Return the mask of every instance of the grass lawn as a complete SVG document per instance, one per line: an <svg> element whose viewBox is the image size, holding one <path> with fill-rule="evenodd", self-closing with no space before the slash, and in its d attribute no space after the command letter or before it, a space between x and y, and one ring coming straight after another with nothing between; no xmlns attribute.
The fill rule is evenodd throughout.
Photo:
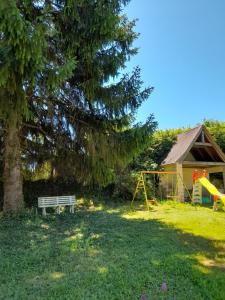
<svg viewBox="0 0 225 300"><path fill-rule="evenodd" d="M153 212L147 212L140 209L135 212L131 212L128 206L97 206L86 210L80 209L73 215L66 214L56 215L52 214L45 218L34 216L17 217L12 220L0 217L0 299L102 299L106 300L115 299L175 299L205 299L225 299L225 212L213 212L210 208L196 207L186 204L164 203L154 208ZM165 292L160 287L165 282L168 288Z"/></svg>

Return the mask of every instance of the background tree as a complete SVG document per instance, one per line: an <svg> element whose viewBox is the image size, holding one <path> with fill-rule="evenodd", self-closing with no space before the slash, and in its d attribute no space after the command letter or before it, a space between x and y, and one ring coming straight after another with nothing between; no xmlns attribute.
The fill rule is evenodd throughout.
<svg viewBox="0 0 225 300"><path fill-rule="evenodd" d="M213 136L215 140L221 148L225 154L225 122L223 122L216 120L206 120L205 119L204 124L207 128L212 136Z"/></svg>
<svg viewBox="0 0 225 300"><path fill-rule="evenodd" d="M152 170L157 169L168 154L173 145L176 141L177 135L190 129L189 127L185 128L181 128L162 130L158 130L153 134L149 140L148 147L139 155L135 158L129 166L131 169L136 171L143 170ZM205 120L204 124L207 128L217 143L225 154L225 123L217 120Z"/></svg>
<svg viewBox="0 0 225 300"><path fill-rule="evenodd" d="M130 21L122 13L123 7L130 1L80 0L75 1L67 0L29 1L3 0L0 5L0 117L4 134L3 138L4 148L4 212L18 211L23 205L22 178L21 167L36 168L45 161L49 161L55 174L73 176L83 182L94 181L104 185L113 179L115 169L121 168L145 147L147 138L156 125L151 115L146 124L132 126L136 110L151 92L152 88L141 90L140 68L136 68L131 75L125 74L118 77L127 60L138 51L131 46L137 35L133 29L136 22ZM117 77L116 83L111 80Z"/></svg>
<svg viewBox="0 0 225 300"><path fill-rule="evenodd" d="M158 130L152 135L148 139L148 144L145 150L134 158L130 164L122 172L118 172L115 182L112 188L114 192L110 191L112 192L116 198L121 198L126 199L130 201L136 185L137 176L141 170L155 170L159 169L161 163L165 158L169 152L172 146L176 141L177 135L187 129L181 128L180 129ZM150 180L147 184L149 189L151 191L153 182L151 182L151 178L149 176Z"/></svg>

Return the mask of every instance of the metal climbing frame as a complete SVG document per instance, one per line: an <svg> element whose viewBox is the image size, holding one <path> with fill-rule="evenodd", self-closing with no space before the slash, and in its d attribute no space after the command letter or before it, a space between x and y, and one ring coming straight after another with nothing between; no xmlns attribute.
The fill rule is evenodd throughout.
<svg viewBox="0 0 225 300"><path fill-rule="evenodd" d="M133 207L133 204L136 197L139 191L142 190L144 197L146 206L149 211L150 209L150 205L148 199L146 186L145 181L145 175L149 174L158 175L166 174L167 175L176 175L176 186L174 192L174 198L178 197L176 195L178 188L178 181L180 180L184 188L188 194L191 199L191 197L190 193L187 188L187 187L184 182L183 179L180 174L174 171L141 171L139 177L138 175L137 183L135 191L133 195L133 198L131 202L131 207Z"/></svg>

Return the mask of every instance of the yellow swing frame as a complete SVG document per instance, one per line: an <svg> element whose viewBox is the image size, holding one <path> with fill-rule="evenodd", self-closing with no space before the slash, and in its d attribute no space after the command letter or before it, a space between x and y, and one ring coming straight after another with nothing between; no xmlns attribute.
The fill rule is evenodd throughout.
<svg viewBox="0 0 225 300"><path fill-rule="evenodd" d="M191 200L191 195L181 176L178 172L172 171L141 171L139 177L138 175L137 183L135 191L133 195L133 198L131 202L131 206L133 209L133 204L136 197L139 191L142 190L144 197L145 203L148 210L150 210L150 206L147 194L147 191L145 181L145 175L150 174L160 175L163 174L172 175L176 175L176 183L174 193L174 197L172 198L177 198L178 185L178 181L180 180L184 188L188 194ZM152 200L155 201L155 200L156 199Z"/></svg>

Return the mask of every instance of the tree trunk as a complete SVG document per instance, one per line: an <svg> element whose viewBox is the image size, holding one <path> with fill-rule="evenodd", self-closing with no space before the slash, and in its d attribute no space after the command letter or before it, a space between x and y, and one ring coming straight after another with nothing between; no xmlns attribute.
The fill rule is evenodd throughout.
<svg viewBox="0 0 225 300"><path fill-rule="evenodd" d="M21 170L21 160L20 137L20 124L17 120L17 114L13 113L8 120L6 128L6 133L4 143L5 148L4 151L4 195L4 202L3 209L5 213L9 213L18 212L23 206L23 182Z"/></svg>

